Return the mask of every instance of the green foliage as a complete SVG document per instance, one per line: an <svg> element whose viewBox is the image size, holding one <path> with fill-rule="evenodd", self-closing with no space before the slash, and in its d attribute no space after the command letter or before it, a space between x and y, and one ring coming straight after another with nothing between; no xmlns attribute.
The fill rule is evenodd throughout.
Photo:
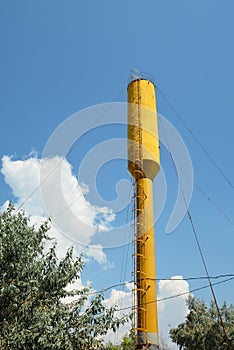
<svg viewBox="0 0 234 350"><path fill-rule="evenodd" d="M134 348L134 343L132 338L130 337L125 336L123 339L122 343L121 344L121 350L133 350Z"/></svg>
<svg viewBox="0 0 234 350"><path fill-rule="evenodd" d="M121 347L117 345L113 345L110 341L104 348L104 350L119 350L120 348Z"/></svg>
<svg viewBox="0 0 234 350"><path fill-rule="evenodd" d="M49 228L46 222L38 229L29 225L29 220L23 212L14 215L14 207L10 204L8 208L0 217L0 341L0 349L5 350L40 350L55 350L90 349L94 346L100 346L103 337L109 329L115 330L127 320L126 316L117 320L114 316L115 308L105 308L102 303L104 295L98 294L87 304L89 288L84 287L80 290L67 291L67 285L79 279L83 266L81 257L73 259L73 250L69 249L62 260L58 260L56 253L56 244L52 244L46 251L45 247L49 239L47 233ZM75 296L72 302L64 302L64 297Z"/></svg>
<svg viewBox="0 0 234 350"><path fill-rule="evenodd" d="M170 330L170 334L172 341L179 345L179 349L192 350L222 350L229 349L222 329L214 302L211 303L210 308L208 308L204 302L200 300L190 296L188 300L189 313L186 318L185 322L181 323L178 327ZM234 309L232 304L228 308L225 302L220 310L223 319L227 335L233 347L234 347Z"/></svg>
<svg viewBox="0 0 234 350"><path fill-rule="evenodd" d="M120 345L114 345L110 342L106 345L104 349L107 350L134 350L134 343L132 334L130 332L130 335L125 335Z"/></svg>

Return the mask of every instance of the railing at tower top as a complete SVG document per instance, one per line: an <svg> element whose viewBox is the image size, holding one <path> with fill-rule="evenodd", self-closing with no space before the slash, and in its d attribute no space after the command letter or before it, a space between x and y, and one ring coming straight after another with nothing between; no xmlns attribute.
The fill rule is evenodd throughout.
<svg viewBox="0 0 234 350"><path fill-rule="evenodd" d="M152 74L145 72L140 71L136 69L132 69L130 72L129 80L128 83L132 83L130 82L141 79L149 80L150 81L155 85L154 80L154 78Z"/></svg>

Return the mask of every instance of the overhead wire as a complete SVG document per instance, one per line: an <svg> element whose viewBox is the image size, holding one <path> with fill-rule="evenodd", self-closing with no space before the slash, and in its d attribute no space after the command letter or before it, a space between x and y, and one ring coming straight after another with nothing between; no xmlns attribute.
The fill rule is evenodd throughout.
<svg viewBox="0 0 234 350"><path fill-rule="evenodd" d="M221 326L223 330L224 336L226 340L229 350L232 350L232 347L229 338L228 338L226 330L220 310L218 304L214 290L209 274L205 258L198 237L192 217L191 213L189 209L187 201L186 201L182 185L179 178L177 170L171 151L163 125L162 124L162 129L167 144L167 148L173 165L173 167L177 177L178 184L180 188L186 209L187 215L190 222L193 234L197 245L202 262L205 271L209 284L210 289L212 294L219 318Z"/></svg>
<svg viewBox="0 0 234 350"><path fill-rule="evenodd" d="M208 279L207 276L200 276L196 277L178 278L156 278L151 280L160 281L171 281L169 282L178 281L191 281L206 280ZM125 286L134 282L134 280L130 280L125 282L113 284L114 285L109 286L97 291L92 292L88 292L87 295L92 295L101 293L113 289L117 287ZM210 277L211 281L213 279L227 278L225 280L217 282L214 282L213 285L217 285L234 279L234 274L219 274L221 275L211 276ZM206 288L210 285L206 285L205 287L198 287L201 288ZM195 291L194 289L187 293L193 292Z"/></svg>
<svg viewBox="0 0 234 350"><path fill-rule="evenodd" d="M79 195L70 203L66 206L65 207L56 217L51 220L51 224L53 224L57 220L69 209L81 198L82 198L83 195L82 190ZM107 170L109 170L112 165L119 159L121 155L125 153L125 151L121 151L117 156L117 158L116 158L111 162L110 166L106 167L102 172L100 176L99 174L97 177L97 179L104 175ZM91 188L94 184L94 179L88 186Z"/></svg>
<svg viewBox="0 0 234 350"><path fill-rule="evenodd" d="M234 223L233 221L215 201L201 188L193 178L194 187L207 199L207 200L219 213L222 216L232 225L234 225ZM158 115L158 119L159 123L161 126L162 130L164 129L163 126L163 122L162 124L160 115ZM187 176L188 175L184 173L182 168L179 168L180 171L186 176L188 180L192 181L192 179ZM166 139L165 132L166 131L163 131L165 139ZM173 161L174 163L174 160Z"/></svg>
<svg viewBox="0 0 234 350"><path fill-rule="evenodd" d="M159 86L158 83L156 85L154 78L153 79L154 84L161 95L166 102L177 117L186 129L191 135L199 145L202 149L203 151L213 164L215 167L225 179L232 188L234 188L234 187L233 183L229 180L222 170L217 164L213 158L211 157L197 137L184 121L182 117L176 110L162 90ZM216 209L227 221L233 225L234 225L233 221L220 207L198 184L194 180L194 186ZM161 120L160 115L158 117L159 121Z"/></svg>
<svg viewBox="0 0 234 350"><path fill-rule="evenodd" d="M232 349L231 343L227 335L226 329L223 320L222 315L220 309L218 305L217 299L214 290L213 285L211 282L211 281L206 263L205 259L198 237L193 221L191 214L189 210L187 210L188 217L191 223L192 228L194 235L199 251L203 264L206 274L207 275L209 284L212 294L215 304L218 314L220 321L224 334L225 337L228 344L229 350L233 350Z"/></svg>
<svg viewBox="0 0 234 350"><path fill-rule="evenodd" d="M159 86L155 84L159 92L170 107L175 114L180 120L183 124L184 126L189 132L197 141L207 155L215 166L224 177L230 185L234 188L233 184L231 182L217 165L213 158L209 156L209 155L198 139L184 121L180 115L175 109L163 92ZM16 212L20 210L33 195L61 164L65 159L66 158L62 158L60 162L54 167L40 183L16 209ZM212 200L210 196L206 194L204 190L199 186L195 183L195 186L202 195L206 197L206 198L219 212L222 215L233 225L234 225L233 221L226 214L217 204L214 200ZM67 156L77 147L77 143L80 141L78 139L72 146L69 151L68 150ZM114 98L112 102L115 102L122 93L123 89L124 88L122 88L120 93ZM103 115L106 111L105 111L97 118L96 122L100 119L101 119ZM73 202L72 201L71 206L82 196L79 196L79 198ZM152 81L154 80L152 77ZM111 168L112 164L110 164Z"/></svg>
<svg viewBox="0 0 234 350"><path fill-rule="evenodd" d="M183 292L173 295L167 297L159 298L156 299L148 302L145 304L150 304L154 303L168 300L177 298L181 296L190 294L201 290L209 288L210 286L208 283L207 285L195 288L189 291ZM219 285L223 283L230 282L228 281L234 280L234 277L233 277L225 280L213 283L213 285ZM122 311L132 309L132 306L130 306L120 309L121 308L116 309L117 312ZM231 350L233 349L231 348L230 348Z"/></svg>
<svg viewBox="0 0 234 350"><path fill-rule="evenodd" d="M203 152L206 156L211 162L216 169L221 175L232 189L234 189L234 185L233 183L227 176L221 168L214 159L209 153L198 138L194 133L189 127L180 114L174 107L167 97L163 92L161 88L158 84L155 84L155 85L157 89L165 101L169 106L176 116L178 118L185 128L190 134L198 145L199 145Z"/></svg>
<svg viewBox="0 0 234 350"><path fill-rule="evenodd" d="M15 212L17 212L21 209L23 208L23 207L28 201L45 182L53 173L62 163L66 158L64 156L56 165L45 177L42 181L40 181L39 185L34 188L30 193L23 201L15 210ZM70 155L72 151L76 148L79 141L80 140L76 140L72 146L69 150L66 156ZM125 89L124 85L121 89L121 90L115 97L112 101L112 102L116 102L118 99L120 95L122 95L124 89ZM100 114L95 121L95 123L99 121L103 116L103 114L107 112L107 110L106 110Z"/></svg>
<svg viewBox="0 0 234 350"><path fill-rule="evenodd" d="M234 223L232 219L225 213L223 209L221 209L213 199L208 195L206 193L198 184L194 181L195 188L208 200L219 213L221 215L232 225L234 225Z"/></svg>
<svg viewBox="0 0 234 350"><path fill-rule="evenodd" d="M158 302L165 301L173 299L186 295L202 290L206 289L210 287L209 283L208 285L203 286L195 288L189 291L183 292L165 297L159 298L156 299L148 302L146 302L146 304L150 304ZM100 294L109 289L119 286L121 284L117 284L112 286L111 286L99 291L89 292L85 294L88 295ZM230 277L232 278L225 279L225 280L213 283L213 285L218 285L234 280L234 277ZM118 312L132 309L132 306L128 306L128 307L121 308L117 308L113 311L115 312ZM176 279L167 279L171 281L176 281ZM133 281L129 282L124 282L127 283L132 283ZM232 348L228 348L231 350L232 350Z"/></svg>
<svg viewBox="0 0 234 350"><path fill-rule="evenodd" d="M24 205L41 186L52 174L62 163L66 158L64 156L58 163L47 175L40 183L29 195L20 205L18 208L16 208L15 212L19 211ZM83 196L83 193L81 192L78 197L77 197L68 205L54 218L50 220L50 224L53 224L57 220ZM121 151L115 159L111 161L109 165L99 174L98 174L97 178L99 178L104 175L105 172L110 169L113 165L125 151ZM71 154L73 150L77 147L79 140L76 140L72 146L69 150L67 154L67 156ZM90 247L90 243L89 245L78 242L70 237L68 238L74 242L74 243L78 244L87 248ZM122 93L124 89L124 86L121 90L112 101L112 102L116 102L119 97ZM95 123L100 120L107 111L106 109L105 111L101 113L95 121ZM91 247L94 249L100 249L100 247L95 245ZM125 243L128 247L131 243ZM93 183L89 185L90 186L94 184Z"/></svg>
<svg viewBox="0 0 234 350"><path fill-rule="evenodd" d="M126 215L125 228L125 241L123 246L122 257L121 261L122 260L120 276L120 284L122 287L122 291L124 291L124 287L126 286L126 283L123 283L126 279L127 264L129 252L130 244L127 244L126 240L127 238L127 230L129 218L129 211L131 202L132 194L130 190L129 192L128 205L126 211L127 211ZM119 333L119 329L118 328L115 334L115 342L113 343L116 343L118 338ZM120 294L119 293L117 300L117 305L120 298ZM122 303L123 299L121 297L121 301L120 304L122 308Z"/></svg>
<svg viewBox="0 0 234 350"><path fill-rule="evenodd" d="M124 249L122 258L121 271L120 279L120 283L124 281L126 278L126 273L128 257L130 244L129 243L125 241L124 244ZM128 226L127 226L129 219L129 214L130 204L131 204L130 200L132 197L132 193L129 193L129 200L127 208L127 212L125 224L125 230L126 230ZM125 246L127 250L125 253ZM127 238L127 234L126 237L124 238Z"/></svg>
<svg viewBox="0 0 234 350"><path fill-rule="evenodd" d="M76 198L61 211L56 217L51 220L51 224L52 224L57 220L69 209L83 196L82 191L77 198ZM112 160L106 168L105 168L98 174L97 179L104 175L119 159L125 152L125 150L122 150L117 156L116 158ZM69 151L67 155L68 155L74 150L77 145L79 141L78 139L73 145ZM101 114L97 119L96 122L101 119L103 115L107 110L103 111ZM111 102L115 102L122 93L122 89L120 94L116 95L118 96ZM93 184L94 180L93 179L92 183L88 184L88 186L93 186ZM96 246L92 246L95 248L101 249ZM79 244L81 243L75 242ZM81 244L82 246L84 245L82 244Z"/></svg>
<svg viewBox="0 0 234 350"><path fill-rule="evenodd" d="M39 185L35 187L35 188L15 210L15 212L17 212L21 209L23 208L23 207L27 202L34 194L34 192L35 194L37 190L38 191L42 184L46 183L45 182L52 174L61 164L64 160L66 158L62 158L58 163L45 177L42 181L40 181Z"/></svg>
<svg viewBox="0 0 234 350"><path fill-rule="evenodd" d="M187 206L187 214L191 224L196 241L200 254L209 283L209 285L190 291L190 293L204 288L210 287L215 303L217 310L219 314L220 321L225 335L225 337L228 343L229 349L232 349L228 338L226 332L225 327L223 323L222 318L217 302L213 288L213 285L220 284L232 279L234 279L234 277L224 281L218 282L211 284L211 278L209 275L205 260L198 238L189 208ZM208 153L205 148L199 140L187 125L179 114L172 105L157 84L157 88L159 92L163 97L175 114L180 120L184 126L192 136L215 167L231 187L234 188L233 184L218 165L212 157ZM24 205L40 187L64 160L66 158L62 158L60 163L58 163L55 167L43 180L29 195L19 206L15 211L19 211ZM76 146L76 141L69 151L67 155L68 155L74 150ZM165 300L167 299L163 298L157 301ZM173 160L171 152L169 152L172 159ZM186 206L187 204L185 198L184 198ZM184 293L177 295L179 296L184 294ZM177 170L175 170L178 177ZM97 120L102 117L101 115ZM181 187L182 194L183 191ZM73 203L69 205L73 205ZM127 308L123 308L123 310Z"/></svg>

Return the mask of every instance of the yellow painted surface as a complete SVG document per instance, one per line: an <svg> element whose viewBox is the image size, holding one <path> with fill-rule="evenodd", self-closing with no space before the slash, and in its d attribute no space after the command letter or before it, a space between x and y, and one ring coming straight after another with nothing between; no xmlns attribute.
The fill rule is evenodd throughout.
<svg viewBox="0 0 234 350"><path fill-rule="evenodd" d="M156 349L158 344L158 325L156 283L156 268L155 255L154 232L153 198L152 187L152 181L159 170L160 164L158 134L155 92L154 85L148 80L139 79L131 82L128 88L128 100L129 104L128 115L128 152L129 160L128 164L129 170L135 180L136 186L136 269L137 319L136 323L137 343L139 349L139 343L146 343L150 341L152 344L150 349ZM148 349L148 345L142 345L142 349Z"/></svg>
<svg viewBox="0 0 234 350"><path fill-rule="evenodd" d="M159 141L158 140L158 129L156 105L155 90L153 83L147 80L135 80L129 84L128 89L128 139L132 141L128 145L129 166L129 170L133 177L136 178L136 174L134 172L135 166L138 162L139 156L137 153L139 145L141 147L143 166L141 167L144 172L146 177L153 179L159 170L160 166ZM140 145L139 142L139 135L140 137Z"/></svg>
<svg viewBox="0 0 234 350"><path fill-rule="evenodd" d="M146 318L145 327L148 332L154 333L158 333L157 314L156 291L156 268L155 257L154 234L154 223L153 204L152 183L152 179L140 178L137 182L137 208L140 208L137 219L137 254L140 254L137 257L138 262L137 263L139 270L144 273L137 273L137 283L144 291L141 295L141 304L146 310Z"/></svg>

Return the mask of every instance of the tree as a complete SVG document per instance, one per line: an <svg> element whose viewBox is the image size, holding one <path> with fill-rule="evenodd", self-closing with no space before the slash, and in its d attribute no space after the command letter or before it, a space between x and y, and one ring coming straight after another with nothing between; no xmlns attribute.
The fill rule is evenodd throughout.
<svg viewBox="0 0 234 350"><path fill-rule="evenodd" d="M192 350L224 350L229 348L222 329L214 302L212 301L209 309L204 302L191 296L190 296L187 301L189 312L184 323L178 324L178 327L170 330L170 334L172 341L179 345L179 349ZM221 309L220 309L227 335L231 343L232 347L234 347L234 309L233 305L227 306L225 302Z"/></svg>
<svg viewBox="0 0 234 350"><path fill-rule="evenodd" d="M48 235L49 226L47 222L41 225L39 229L29 225L29 219L23 212L15 213L13 205L9 205L8 209L0 216L0 342L0 348L4 350L22 350L26 349L55 350L90 349L101 345L103 337L109 329L115 330L126 321L127 317L114 318L115 308L105 308L102 303L103 295L99 293L89 302L89 287L84 287L79 290L67 291L66 286L80 278L83 265L81 257L74 259L72 248L67 251L64 258L59 261L56 255L56 244L52 241L49 248L45 251L45 245L50 239ZM75 297L72 302L64 302L65 298L71 296Z"/></svg>
<svg viewBox="0 0 234 350"><path fill-rule="evenodd" d="M105 346L105 350L134 350L134 342L132 333L130 331L130 335L128 336L127 334L124 336L120 345L114 345L110 342Z"/></svg>
<svg viewBox="0 0 234 350"><path fill-rule="evenodd" d="M119 350L120 348L118 345L114 345L110 342L107 343L109 344L106 344L104 349L107 350Z"/></svg>
<svg viewBox="0 0 234 350"><path fill-rule="evenodd" d="M125 335L121 343L120 349L123 350L134 350L134 342L132 334L130 334L130 336Z"/></svg>

